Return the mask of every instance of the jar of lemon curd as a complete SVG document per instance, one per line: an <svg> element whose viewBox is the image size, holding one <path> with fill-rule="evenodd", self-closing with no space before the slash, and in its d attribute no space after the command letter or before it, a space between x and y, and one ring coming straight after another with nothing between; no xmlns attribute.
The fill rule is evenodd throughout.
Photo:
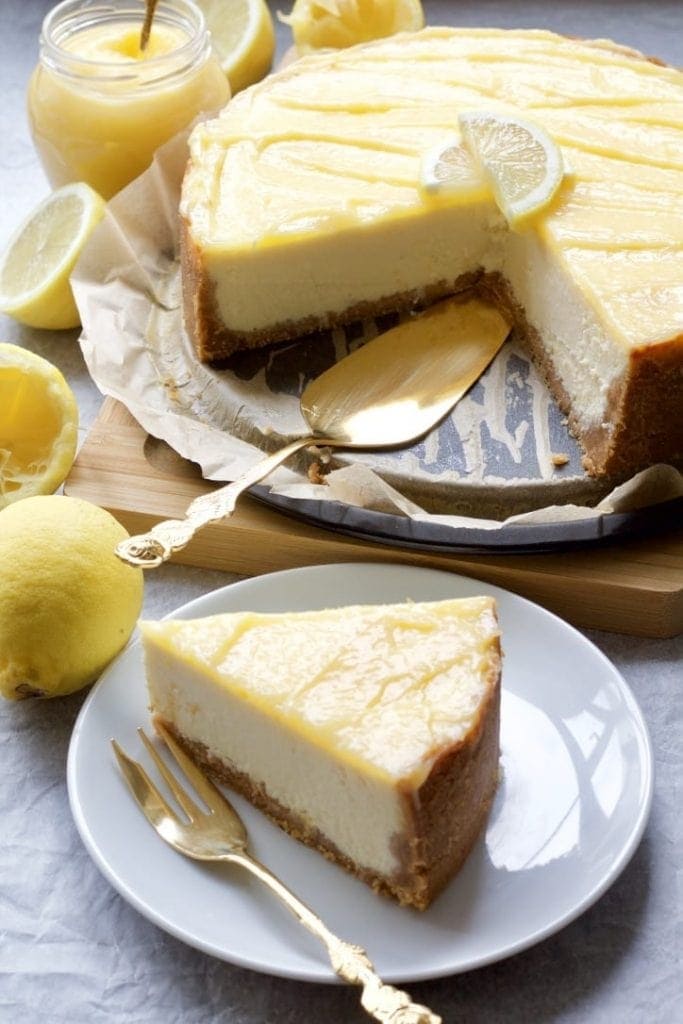
<svg viewBox="0 0 683 1024"><path fill-rule="evenodd" d="M201 10L190 0L159 0L146 50L140 50L140 34L145 12L144 0L64 0L47 15L42 26L39 62L31 78L28 91L28 112L33 139L52 187L83 180L107 199L148 168L156 149L193 121L198 114L222 108L230 96L227 79L212 51L210 37Z"/></svg>

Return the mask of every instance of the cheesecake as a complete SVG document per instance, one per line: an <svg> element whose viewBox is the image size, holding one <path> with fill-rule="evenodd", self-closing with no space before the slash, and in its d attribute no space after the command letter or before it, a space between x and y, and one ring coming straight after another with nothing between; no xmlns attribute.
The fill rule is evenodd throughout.
<svg viewBox="0 0 683 1024"><path fill-rule="evenodd" d="M423 910L461 867L487 820L498 780L501 654L494 599L482 597L431 602L347 607L319 611L276 614L231 613L193 620L169 620L141 623L151 713L215 779L242 794L285 831L397 901Z"/></svg>
<svg viewBox="0 0 683 1024"><path fill-rule="evenodd" d="M625 475L654 462L683 460L683 419L680 415L683 373L683 74L611 42L573 40L546 31L432 28L350 48L307 56L234 98L219 116L194 128L180 202L180 245L186 326L201 360L213 363L240 349L261 346L389 312L409 310L470 286L487 291L507 311L584 449L586 470L593 475ZM460 196L431 194L420 184L423 155L458 134L458 114L474 109L508 113L540 125L560 147L568 173L552 205L524 231L511 231L489 193Z"/></svg>

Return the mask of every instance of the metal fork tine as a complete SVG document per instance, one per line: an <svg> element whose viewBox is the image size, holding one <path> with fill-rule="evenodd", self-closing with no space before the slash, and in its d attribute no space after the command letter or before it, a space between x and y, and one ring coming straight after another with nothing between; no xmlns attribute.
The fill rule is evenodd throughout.
<svg viewBox="0 0 683 1024"><path fill-rule="evenodd" d="M155 721L155 727L161 736L186 776L208 807L215 812L224 812L226 808L226 802L223 796L216 786L211 782L181 748L163 724Z"/></svg>
<svg viewBox="0 0 683 1024"><path fill-rule="evenodd" d="M191 798L165 763L142 728L138 728L137 732L161 775L164 779L176 800L185 812L192 822L201 814L201 810Z"/></svg>
<svg viewBox="0 0 683 1024"><path fill-rule="evenodd" d="M166 816L177 822L177 816L152 781L143 767L125 753L116 740L112 739L111 744L122 772L136 801L149 821L157 828L162 824Z"/></svg>

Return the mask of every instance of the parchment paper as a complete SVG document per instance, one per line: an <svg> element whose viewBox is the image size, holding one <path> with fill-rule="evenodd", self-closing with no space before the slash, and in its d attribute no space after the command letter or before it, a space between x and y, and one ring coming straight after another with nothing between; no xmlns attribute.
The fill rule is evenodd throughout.
<svg viewBox="0 0 683 1024"><path fill-rule="evenodd" d="M91 375L102 392L121 401L150 434L167 442L178 454L199 464L206 480L233 481L263 455L308 432L297 401L307 382L398 318L369 321L340 330L322 332L293 343L237 354L220 370L199 363L182 323L180 270L177 258L178 196L187 155L186 133L160 149L151 168L113 200L74 272L72 282L83 325L81 345ZM412 448L382 453L307 452L266 480L274 491L291 497L330 500L454 526L497 529L511 521L544 523L591 517L638 508L683 494L683 475L672 467L655 466L625 483L590 479L582 468L580 451L548 391L513 335L479 381L435 430ZM554 464L556 454L567 458L563 467Z"/></svg>

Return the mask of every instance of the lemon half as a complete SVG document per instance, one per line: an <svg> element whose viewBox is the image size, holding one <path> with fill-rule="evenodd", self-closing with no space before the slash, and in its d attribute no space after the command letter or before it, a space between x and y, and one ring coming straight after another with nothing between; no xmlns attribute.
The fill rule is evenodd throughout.
<svg viewBox="0 0 683 1024"><path fill-rule="evenodd" d="M104 214L105 201L85 183L74 183L55 191L40 204L14 234L0 260L0 310L28 326L50 329L65 329L79 326L80 320L69 281L70 274L88 239Z"/></svg>
<svg viewBox="0 0 683 1024"><path fill-rule="evenodd" d="M17 500L34 495L52 493L64 480L73 462L77 447L78 409L74 394L59 370L47 360L19 346L0 343L0 509Z"/></svg>
<svg viewBox="0 0 683 1024"><path fill-rule="evenodd" d="M287 16L279 15L279 19L291 27L295 44L300 54L327 48L342 48L405 31L416 31L424 26L424 15L421 0L295 0L291 13Z"/></svg>
<svg viewBox="0 0 683 1024"><path fill-rule="evenodd" d="M262 79L270 70L275 49L275 35L272 17L264 0L196 0L202 11L211 34L214 50L228 79L233 94Z"/></svg>

